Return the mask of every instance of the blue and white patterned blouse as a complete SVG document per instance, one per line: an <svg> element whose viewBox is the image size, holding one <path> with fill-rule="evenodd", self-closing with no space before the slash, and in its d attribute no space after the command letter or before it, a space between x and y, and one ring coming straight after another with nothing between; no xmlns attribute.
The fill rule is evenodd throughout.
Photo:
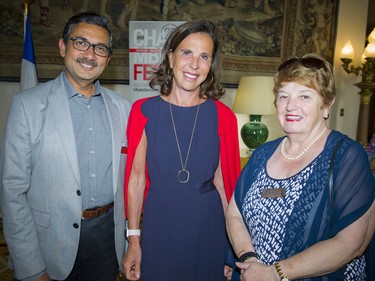
<svg viewBox="0 0 375 281"><path fill-rule="evenodd" d="M375 192L375 182L370 170L367 156L363 148L356 142L336 131L332 131L327 140L323 152L299 172L291 177L283 179L275 179L269 176L266 170L266 163L281 142L282 138L267 143L255 150L239 177L234 195L238 206L253 242L254 247L262 262L266 264L272 264L279 260L292 256L321 241L334 236L340 231L363 215L369 208L374 200ZM354 260L346 266L326 276L304 279L302 280L364 280L366 262L363 256ZM330 228L330 212L328 187L329 167L332 153L336 144L341 138L345 138L338 151L334 164L334 185L333 224ZM283 188L286 193L284 197L268 198L261 197L264 189ZM235 275L231 280L236 280Z"/></svg>

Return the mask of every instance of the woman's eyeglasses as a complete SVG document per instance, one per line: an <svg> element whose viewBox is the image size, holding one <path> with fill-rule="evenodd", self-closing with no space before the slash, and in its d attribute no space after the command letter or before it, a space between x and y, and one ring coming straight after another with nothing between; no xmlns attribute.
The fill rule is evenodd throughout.
<svg viewBox="0 0 375 281"><path fill-rule="evenodd" d="M317 70L323 68L326 72L327 70L324 61L318 58L310 57L301 58L295 57L296 58L291 58L285 61L278 67L278 71L280 71L284 69L289 67L298 61L299 62L305 67L308 68Z"/></svg>

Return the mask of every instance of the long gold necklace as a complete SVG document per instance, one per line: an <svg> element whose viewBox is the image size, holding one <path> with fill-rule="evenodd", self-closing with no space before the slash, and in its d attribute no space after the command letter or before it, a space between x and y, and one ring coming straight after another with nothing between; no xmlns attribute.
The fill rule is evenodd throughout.
<svg viewBox="0 0 375 281"><path fill-rule="evenodd" d="M283 156L287 159L291 161L294 161L299 159L319 140L323 135L326 129L326 127L324 127L320 134L304 149L301 153L294 157L289 157L291 156L286 155L285 146L285 142L286 144L287 137L284 138L281 144L281 152Z"/></svg>
<svg viewBox="0 0 375 281"><path fill-rule="evenodd" d="M200 104L198 104L195 118L189 145L185 161L183 163L182 157L181 150L177 134L176 129L174 118L173 116L171 103L169 103L170 113L175 137L181 165L181 171L180 169L177 175L177 178L180 183L186 183L188 182L190 177L190 173L186 168L189 156L193 138L195 131L198 116Z"/></svg>

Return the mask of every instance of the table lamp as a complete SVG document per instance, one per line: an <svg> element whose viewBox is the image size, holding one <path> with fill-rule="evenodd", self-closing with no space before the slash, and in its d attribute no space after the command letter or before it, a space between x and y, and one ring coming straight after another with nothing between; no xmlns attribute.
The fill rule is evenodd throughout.
<svg viewBox="0 0 375 281"><path fill-rule="evenodd" d="M250 121L245 124L241 129L241 137L246 146L250 149L250 153L267 140L269 132L265 124L261 122L262 115L274 115L276 111L275 111L273 90L274 84L272 76L246 76L240 78L237 92L232 109L235 113L246 114L250 116Z"/></svg>

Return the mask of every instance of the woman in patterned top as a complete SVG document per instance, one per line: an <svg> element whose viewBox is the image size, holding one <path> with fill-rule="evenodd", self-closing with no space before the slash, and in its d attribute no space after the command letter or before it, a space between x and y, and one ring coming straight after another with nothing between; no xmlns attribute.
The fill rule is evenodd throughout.
<svg viewBox="0 0 375 281"><path fill-rule="evenodd" d="M375 184L366 153L361 145L339 132L327 128L325 122L335 98L334 80L331 66L326 60L312 54L299 58L292 58L281 64L275 77L274 94L278 120L286 136L266 143L254 151L237 182L236 190L227 210L227 230L234 250L238 258L237 268L231 280L284 280L365 280L366 261L363 255L374 232L375 224L375 206L374 202ZM333 196L329 193L330 163L336 146L337 150L333 162Z"/></svg>

